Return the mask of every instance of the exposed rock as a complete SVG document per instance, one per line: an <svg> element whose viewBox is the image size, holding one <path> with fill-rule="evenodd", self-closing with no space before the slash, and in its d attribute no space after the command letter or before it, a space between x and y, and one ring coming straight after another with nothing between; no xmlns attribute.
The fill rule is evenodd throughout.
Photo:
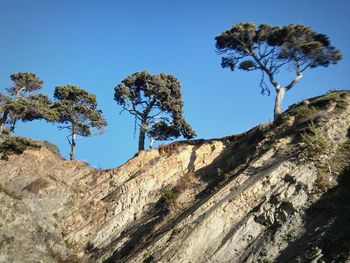
<svg viewBox="0 0 350 263"><path fill-rule="evenodd" d="M350 123L350 92L343 91L308 100L307 104L293 105L277 123L259 126L243 134L218 139L177 142L159 148L141 152L122 166L111 170L97 170L77 161L67 161L60 158L55 152L44 145L39 149L26 150L22 155L10 155L8 160L0 160L0 262L97 262L333 262L346 262L350 255L350 180L348 166L350 159L349 133ZM314 128L331 143L332 147L325 149L316 161L304 151L310 142L302 139L301 134L310 133L310 120L315 124Z"/></svg>

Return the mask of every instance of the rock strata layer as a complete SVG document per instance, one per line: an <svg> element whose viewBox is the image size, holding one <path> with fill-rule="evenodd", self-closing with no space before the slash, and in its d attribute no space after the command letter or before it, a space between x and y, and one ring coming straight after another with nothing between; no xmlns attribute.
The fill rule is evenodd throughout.
<svg viewBox="0 0 350 263"><path fill-rule="evenodd" d="M243 134L218 139L178 142L141 152L122 166L109 170L99 170L77 161L66 161L47 147L29 150L0 161L0 262L338 262L346 262L350 255L350 178L349 170L350 152L349 134L350 130L350 93L346 90L307 100L308 104L303 103L293 106L274 123L259 126Z"/></svg>

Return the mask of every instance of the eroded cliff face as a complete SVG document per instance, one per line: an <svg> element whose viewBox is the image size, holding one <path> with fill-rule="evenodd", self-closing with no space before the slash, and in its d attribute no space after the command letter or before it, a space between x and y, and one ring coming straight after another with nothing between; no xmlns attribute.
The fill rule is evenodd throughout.
<svg viewBox="0 0 350 263"><path fill-rule="evenodd" d="M322 262L346 262L350 254L350 178L348 167L350 159L349 129L350 125L350 92L342 91L311 99L290 108L276 123L259 126L243 134L220 139L179 142L142 152L120 167L110 170L97 170L77 161L65 161L45 146L16 155L0 162L0 262L226 262Z"/></svg>

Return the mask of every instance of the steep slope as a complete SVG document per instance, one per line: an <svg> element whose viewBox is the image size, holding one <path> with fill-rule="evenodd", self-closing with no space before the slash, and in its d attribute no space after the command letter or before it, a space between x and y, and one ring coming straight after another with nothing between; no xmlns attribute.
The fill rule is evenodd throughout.
<svg viewBox="0 0 350 263"><path fill-rule="evenodd" d="M45 146L12 156L0 162L0 262L173 262L308 262L315 260L345 262L350 257L350 184L348 167L350 158L349 130L350 126L350 91L342 91L311 99L290 108L276 123L259 126L243 134L220 139L179 142L142 152L123 165L113 170L96 170L80 162L65 161Z"/></svg>

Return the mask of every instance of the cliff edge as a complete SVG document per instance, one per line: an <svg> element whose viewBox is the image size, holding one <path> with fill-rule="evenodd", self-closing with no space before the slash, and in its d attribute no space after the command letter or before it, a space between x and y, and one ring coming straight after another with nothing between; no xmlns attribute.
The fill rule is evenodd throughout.
<svg viewBox="0 0 350 263"><path fill-rule="evenodd" d="M350 91L338 91L307 100L292 106L274 123L257 126L245 133L218 139L177 142L142 152L116 169L100 170L93 168L82 162L64 160L47 144L42 143L19 154L6 155L0 163L0 262L236 262L347 262L350 258Z"/></svg>

